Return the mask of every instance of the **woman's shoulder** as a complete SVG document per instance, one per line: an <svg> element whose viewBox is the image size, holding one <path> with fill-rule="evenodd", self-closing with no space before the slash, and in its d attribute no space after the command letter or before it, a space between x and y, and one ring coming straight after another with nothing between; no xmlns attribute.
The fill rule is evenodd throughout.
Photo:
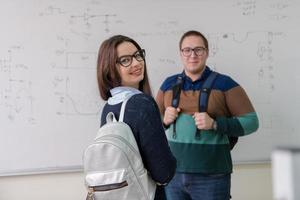
<svg viewBox="0 0 300 200"><path fill-rule="evenodd" d="M140 94L133 95L130 99L129 101L131 101L131 103L155 103L155 101L153 97L144 93L138 93Z"/></svg>
<svg viewBox="0 0 300 200"><path fill-rule="evenodd" d="M157 106L155 101L153 97L149 95L142 93L134 95L130 98L127 104L131 107L131 106L135 108L140 111L150 111L154 110Z"/></svg>

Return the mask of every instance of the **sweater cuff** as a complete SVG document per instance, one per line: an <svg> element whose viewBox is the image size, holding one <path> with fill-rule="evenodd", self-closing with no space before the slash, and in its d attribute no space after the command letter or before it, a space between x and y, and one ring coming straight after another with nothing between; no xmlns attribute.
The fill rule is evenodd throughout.
<svg viewBox="0 0 300 200"><path fill-rule="evenodd" d="M217 126L217 132L219 133L226 134L228 131L227 121L226 117L218 117L215 119Z"/></svg>
<svg viewBox="0 0 300 200"><path fill-rule="evenodd" d="M163 122L163 126L165 130L169 128L170 127L170 123L169 125L165 125Z"/></svg>

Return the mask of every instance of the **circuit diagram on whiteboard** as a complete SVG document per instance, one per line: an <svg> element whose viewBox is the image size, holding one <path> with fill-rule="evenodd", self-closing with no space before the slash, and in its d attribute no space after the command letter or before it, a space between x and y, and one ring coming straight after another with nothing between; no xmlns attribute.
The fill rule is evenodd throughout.
<svg viewBox="0 0 300 200"><path fill-rule="evenodd" d="M18 55L23 52L22 46L12 46L7 52L7 57L0 57L0 82L1 86L0 91L0 107L6 112L2 112L1 115L6 115L7 119L12 122L21 121L29 123L33 125L36 121L34 113L34 98L32 92L32 82L30 79L30 69L27 65L20 62L16 62Z"/></svg>

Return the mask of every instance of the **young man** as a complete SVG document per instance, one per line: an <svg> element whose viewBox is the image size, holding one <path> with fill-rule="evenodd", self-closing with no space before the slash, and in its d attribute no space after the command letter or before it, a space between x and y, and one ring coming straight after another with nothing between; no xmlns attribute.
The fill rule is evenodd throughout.
<svg viewBox="0 0 300 200"><path fill-rule="evenodd" d="M232 168L229 139L230 136L244 136L255 132L258 128L258 119L255 111L247 95L241 86L228 76L222 74L218 74L212 85L208 101L207 112L199 112L199 96L203 83L213 71L205 64L209 54L208 42L204 35L197 31L188 31L181 38L179 45L181 58L184 68L183 72L167 78L161 86L156 98L160 111L163 116L163 123L167 129L166 132L171 149L177 160L177 170L174 177L167 187L166 191L168 199L173 200L225 200L230 199L230 187ZM178 81L178 76L182 80L181 89L178 107L172 107L173 91L173 87Z"/></svg>

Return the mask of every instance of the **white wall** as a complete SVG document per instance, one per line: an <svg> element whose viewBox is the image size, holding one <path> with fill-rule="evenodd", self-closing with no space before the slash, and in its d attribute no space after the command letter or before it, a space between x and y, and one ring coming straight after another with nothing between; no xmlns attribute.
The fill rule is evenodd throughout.
<svg viewBox="0 0 300 200"><path fill-rule="evenodd" d="M85 194L86 192L83 183L83 173L76 173L52 174L38 175L22 176L4 177L0 177L0 200L43 200L81 200L85 199ZM238 165L234 166L234 172L232 176L232 192L233 200L272 200L272 195L271 164L262 164L260 165Z"/></svg>
<svg viewBox="0 0 300 200"><path fill-rule="evenodd" d="M259 165L238 165L234 166L234 171L232 175L232 194L233 200L272 200L272 177L271 164L261 164Z"/></svg>

